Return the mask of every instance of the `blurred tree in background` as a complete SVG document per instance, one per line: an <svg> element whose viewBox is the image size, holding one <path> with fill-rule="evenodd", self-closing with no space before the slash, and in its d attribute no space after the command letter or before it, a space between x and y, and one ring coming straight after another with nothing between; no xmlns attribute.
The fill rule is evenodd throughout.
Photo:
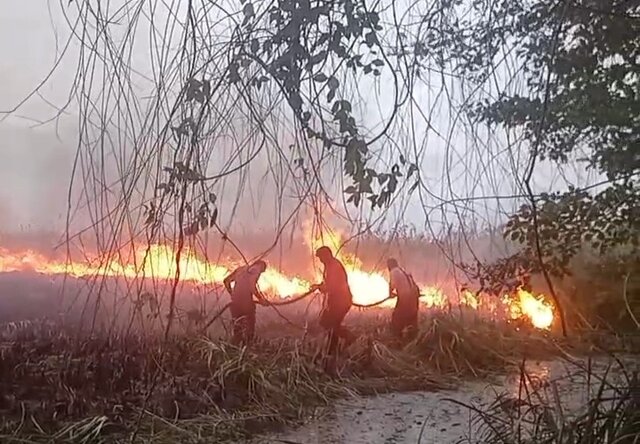
<svg viewBox="0 0 640 444"><path fill-rule="evenodd" d="M468 112L475 121L513 131L531 148L529 169L523 172L522 187L529 194L530 200L510 217L505 229L505 237L521 245L523 249L514 257L484 269L486 280L500 278L499 269L511 269L517 264L533 273L543 272L558 278L566 277L578 266L588 272L590 295L582 289L578 299L589 300L608 289L617 302L609 307L608 319L631 318L629 311L639 313L640 301L638 279L640 275L640 199L638 174L640 170L640 5L636 1L622 0L508 1L497 2L474 1L470 8L463 2L442 2L443 20L450 32L426 36L422 46L436 46L443 66L482 84L504 75L504 60L515 55L517 66L511 66L511 75L524 79L525 93L500 92L487 99L475 101ZM554 162L560 166L570 162L601 174L603 180L588 188L569 187L566 191L534 195L529 185L534 166L541 161ZM483 274L477 266L476 276Z"/></svg>

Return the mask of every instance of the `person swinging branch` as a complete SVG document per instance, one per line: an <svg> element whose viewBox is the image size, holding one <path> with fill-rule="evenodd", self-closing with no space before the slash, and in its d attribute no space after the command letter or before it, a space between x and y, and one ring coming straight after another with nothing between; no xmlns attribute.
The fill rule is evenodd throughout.
<svg viewBox="0 0 640 444"><path fill-rule="evenodd" d="M258 260L252 264L238 268L225 278L223 282L227 291L231 296L231 303L230 307L233 324L233 333L232 342L237 345L248 345L253 341L255 332L256 312L256 303L253 298L255 295L260 304L266 303L263 296L257 288L257 283L260 276L267 268L266 262L262 260Z"/></svg>
<svg viewBox="0 0 640 444"><path fill-rule="evenodd" d="M413 339L417 332L420 290L413 280L412 276L403 270L398 264L396 259L390 258L387 262L390 276L389 285L389 295L397 297L396 305L392 314L391 323L391 330L394 336L402 341L405 337L405 331L407 335L406 339Z"/></svg>
<svg viewBox="0 0 640 444"><path fill-rule="evenodd" d="M341 324L352 306L352 294L348 282L346 270L341 262L336 258L328 247L324 246L318 248L315 254L324 266L322 283L312 286L311 290L320 290L325 294L324 305L320 317L320 326L328 332L328 348L326 366L329 371L334 368L337 351L339 343L339 339L343 339L347 345L354 341L354 336Z"/></svg>

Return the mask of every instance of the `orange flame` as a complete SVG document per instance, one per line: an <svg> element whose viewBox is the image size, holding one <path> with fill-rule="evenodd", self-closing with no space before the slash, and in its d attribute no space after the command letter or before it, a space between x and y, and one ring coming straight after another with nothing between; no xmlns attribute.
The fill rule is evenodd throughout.
<svg viewBox="0 0 640 444"><path fill-rule="evenodd" d="M0 248L0 272L24 271L31 270L42 274L53 275L66 274L78 278L94 276L116 276L134 279L141 277L172 280L176 275L176 252L170 245L154 245L136 250L134 257L129 259L117 258L92 258L84 262L52 260L41 254L30 250L15 252ZM386 273L365 271L361 262L356 256L339 251L337 256L345 266L355 302L359 304L369 304L381 301L388 296L388 283ZM509 317L513 319L526 318L536 327L542 329L549 329L553 323L554 315L553 306L541 295L535 296L523 290L519 290L514 299L507 296L503 299ZM198 256L195 251L185 248L182 252L178 262L181 280L201 284L220 284L232 269L241 264L216 265ZM311 281L299 277L286 275L274 268L269 268L260 276L259 285L261 290L270 295L285 298L304 293L310 287ZM443 308L449 303L449 299L440 288L424 285L421 289L421 303L430 308ZM462 291L459 303L475 310L480 310L482 301L469 291ZM322 244L330 246L336 252L340 243L340 235L335 233L321 240L312 236L314 248ZM494 311L497 307L493 301L485 305L489 311ZM392 306L396 303L392 300L384 302L383 306Z"/></svg>
<svg viewBox="0 0 640 444"><path fill-rule="evenodd" d="M515 302L511 298L505 297L505 302L508 306L510 315L512 319L516 319L526 316L534 326L540 329L549 329L553 323L554 317L554 312L553 305L546 301L543 295L536 296L520 288L517 292L517 300Z"/></svg>
<svg viewBox="0 0 640 444"><path fill-rule="evenodd" d="M460 304L465 305L477 310L480 306L480 302L478 298L473 293L468 290L464 290L461 292L460 299Z"/></svg>

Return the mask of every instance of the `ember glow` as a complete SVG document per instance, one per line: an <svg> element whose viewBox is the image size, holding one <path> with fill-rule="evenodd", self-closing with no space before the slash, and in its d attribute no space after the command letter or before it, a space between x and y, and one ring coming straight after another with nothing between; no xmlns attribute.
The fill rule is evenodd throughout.
<svg viewBox="0 0 640 444"><path fill-rule="evenodd" d="M215 265L186 247L182 252L176 268L176 252L170 245L155 245L137 249L133 257L89 258L84 261L68 261L51 259L39 253L29 250L16 252L0 248L0 272L34 271L46 275L58 275L65 274L78 278L101 276L174 280L178 269L181 280L198 284L219 285L232 269L242 264ZM388 296L388 278L385 272L367 271L359 259L352 255L338 252L337 256L345 265L355 302L359 304L369 304L381 301ZM537 328L550 329L554 316L553 306L541 295L536 296L520 289L514 297L504 296L503 301L507 315L512 319L526 318ZM312 283L320 282L321 274L318 267L314 281L299 277L286 275L274 268L269 268L261 275L259 286L262 291L273 297L286 298L306 292ZM449 298L437 287L421 286L421 302L428 308L445 308L449 303ZM462 291L458 303L472 309L495 311L498 304L491 302L483 305L482 301L468 291ZM334 252L338 250L340 236L334 235L329 239L320 239L313 237L313 248L322 244L330 246ZM395 306L395 300L386 301L383 306Z"/></svg>

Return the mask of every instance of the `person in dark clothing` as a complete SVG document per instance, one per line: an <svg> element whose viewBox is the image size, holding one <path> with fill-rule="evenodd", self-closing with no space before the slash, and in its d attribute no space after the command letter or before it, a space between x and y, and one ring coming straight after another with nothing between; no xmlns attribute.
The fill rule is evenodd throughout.
<svg viewBox="0 0 640 444"><path fill-rule="evenodd" d="M348 344L353 341L354 337L342 324L345 317L349 311L352 305L352 296L348 281L346 270L341 262L336 258L328 247L322 246L316 252L316 256L322 263L324 267L322 284L313 285L312 289L316 289L321 291L325 294L324 305L320 317L320 325L328 332L328 356L332 362L335 362L339 339L343 339Z"/></svg>
<svg viewBox="0 0 640 444"><path fill-rule="evenodd" d="M265 261L259 260L252 264L241 267L235 270L224 279L224 285L227 291L231 296L231 303L230 307L233 324L233 335L232 342L236 344L249 345L254 338L255 324L256 303L253 298L254 295L258 299L258 303L262 303L264 299L262 295L257 288L257 282L261 274L266 270L267 266Z"/></svg>
<svg viewBox="0 0 640 444"><path fill-rule="evenodd" d="M390 258L387 262L390 275L389 284L389 295L397 297L396 305L392 314L391 325L391 331L398 339L403 340L405 331L407 332L407 338L412 339L417 332L418 312L420 291L418 287L415 283L411 275L404 271L398 264L397 260Z"/></svg>

